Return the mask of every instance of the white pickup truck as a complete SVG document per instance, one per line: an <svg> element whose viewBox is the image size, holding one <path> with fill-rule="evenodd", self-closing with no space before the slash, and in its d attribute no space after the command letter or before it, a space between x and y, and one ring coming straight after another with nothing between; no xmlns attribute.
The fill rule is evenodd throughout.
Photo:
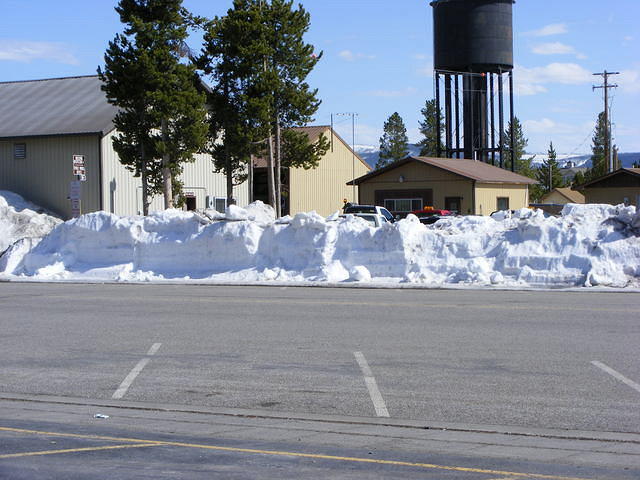
<svg viewBox="0 0 640 480"><path fill-rule="evenodd" d="M375 214L383 216L387 221L393 223L396 219L386 208L378 206L370 205L347 204L347 205L343 210L345 214Z"/></svg>
<svg viewBox="0 0 640 480"><path fill-rule="evenodd" d="M360 218L368 222L371 226L375 227L379 227L384 224L389 223L384 215L373 213L349 213L340 215L341 218L347 217L349 215Z"/></svg>

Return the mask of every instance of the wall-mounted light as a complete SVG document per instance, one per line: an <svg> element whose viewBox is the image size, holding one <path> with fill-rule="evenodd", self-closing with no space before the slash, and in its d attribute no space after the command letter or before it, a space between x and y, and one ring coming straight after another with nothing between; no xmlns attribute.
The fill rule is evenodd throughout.
<svg viewBox="0 0 640 480"><path fill-rule="evenodd" d="M403 183L405 181L405 177L402 175L400 175L398 179L399 183Z"/></svg>

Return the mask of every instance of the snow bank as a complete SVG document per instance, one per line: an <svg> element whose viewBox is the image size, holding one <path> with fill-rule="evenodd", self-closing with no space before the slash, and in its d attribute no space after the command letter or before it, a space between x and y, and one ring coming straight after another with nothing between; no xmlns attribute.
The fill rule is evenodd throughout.
<svg viewBox="0 0 640 480"><path fill-rule="evenodd" d="M0 190L0 255L16 242L25 238L39 238L49 233L57 224L61 223L60 219L44 213L42 209L33 203L25 201L22 197L14 193Z"/></svg>
<svg viewBox="0 0 640 480"><path fill-rule="evenodd" d="M431 226L422 225L415 216L376 229L354 216L324 218L313 212L300 214L275 221L271 208L257 202L243 209L232 205L224 214L209 211L208 216L216 221L203 221L203 217L193 213L173 210L153 214L147 217L120 217L103 212L92 213L59 225L39 243L17 247L8 252L0 270L5 278L25 277L42 280L158 281L263 282L331 282L406 283L440 286L455 284L524 287L608 286L617 287L640 287L640 216L633 207L601 205L567 205L559 217L545 217L542 211L523 209L512 214L500 213L490 217L467 216L444 219Z"/></svg>

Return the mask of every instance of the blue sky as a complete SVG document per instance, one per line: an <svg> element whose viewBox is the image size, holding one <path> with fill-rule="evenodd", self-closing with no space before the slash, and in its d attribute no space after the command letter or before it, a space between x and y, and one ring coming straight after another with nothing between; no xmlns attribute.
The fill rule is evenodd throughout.
<svg viewBox="0 0 640 480"><path fill-rule="evenodd" d="M640 2L636 0L518 0L514 7L514 47L516 98L516 114L523 123L529 153L545 152L551 140L559 153L589 153L596 116L603 109L602 90L592 91L592 85L602 82L591 74L605 70L623 72L611 80L620 86L611 92L615 142L622 152L640 152ZM411 141L419 140L418 123L423 102L433 97L432 10L427 0L301 0L310 13L312 24L306 40L325 54L308 80L318 90L322 105L316 116L316 124L329 124L332 113L357 112L355 144L377 145L386 119L396 110L403 118ZM114 10L115 0L67 0L60 2L37 0L1 0L3 14L0 20L0 81L21 80L94 74L108 42L122 27ZM196 14L207 16L222 15L231 5L231 0L185 0L184 5ZM335 116L336 130L350 143L352 135L350 117ZM195 36L189 41L192 48L199 49L199 39Z"/></svg>

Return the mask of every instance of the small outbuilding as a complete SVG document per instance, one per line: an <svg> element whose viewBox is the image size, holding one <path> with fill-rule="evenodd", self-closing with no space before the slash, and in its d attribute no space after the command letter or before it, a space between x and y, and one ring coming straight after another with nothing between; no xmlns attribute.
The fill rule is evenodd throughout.
<svg viewBox="0 0 640 480"><path fill-rule="evenodd" d="M616 205L620 204L633 205L637 207L640 205L640 168L622 168L588 182L579 187L584 193L586 203L600 203Z"/></svg>
<svg viewBox="0 0 640 480"><path fill-rule="evenodd" d="M483 162L471 160L411 156L355 179L347 184L359 186L359 203L383 206L393 213L401 216L428 206L438 209L452 210L462 214L489 215L498 210L526 208L528 206L529 186L537 183L535 180Z"/></svg>

